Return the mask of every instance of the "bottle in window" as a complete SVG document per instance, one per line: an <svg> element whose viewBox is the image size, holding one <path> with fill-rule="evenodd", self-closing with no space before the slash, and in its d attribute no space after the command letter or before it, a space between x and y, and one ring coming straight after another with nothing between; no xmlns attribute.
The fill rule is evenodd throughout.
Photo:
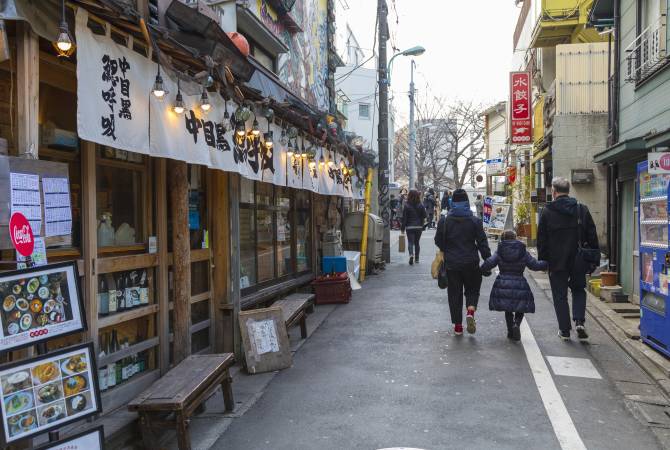
<svg viewBox="0 0 670 450"><path fill-rule="evenodd" d="M113 362L108 365L108 388L116 387L117 373L117 368L118 362ZM109 342L109 349L108 354L111 355L115 353L118 349L118 343L117 339L116 330L113 330Z"/></svg>
<svg viewBox="0 0 670 450"><path fill-rule="evenodd" d="M108 312L109 314L113 314L117 312L118 311L118 307L116 291L115 287L113 283L109 283L108 290Z"/></svg>
<svg viewBox="0 0 670 450"><path fill-rule="evenodd" d="M98 276L99 279L97 296L98 302L98 314L105 315L109 314L109 295L107 285L105 281L105 275Z"/></svg>
<svg viewBox="0 0 670 450"><path fill-rule="evenodd" d="M130 377L130 368L129 359L130 358L126 357L122 359L121 370L121 377L122 381L127 381ZM122 345L122 349L124 349L128 348L128 344L127 337Z"/></svg>
<svg viewBox="0 0 670 450"><path fill-rule="evenodd" d="M116 286L117 290L116 291L117 305L118 311L124 311L127 307L125 300L125 273L120 273L117 278Z"/></svg>
<svg viewBox="0 0 670 450"><path fill-rule="evenodd" d="M98 378L99 386L101 391L106 391L108 387L108 372L107 366L98 368ZM101 361L106 355L107 342L106 341L106 336L104 333L101 337L100 346L100 351L98 357L98 361Z"/></svg>
<svg viewBox="0 0 670 450"><path fill-rule="evenodd" d="M141 304L140 294L141 272L139 271L132 271L130 275L131 279L131 284L132 286L131 291L132 303L133 307L139 307Z"/></svg>
<svg viewBox="0 0 670 450"><path fill-rule="evenodd" d="M130 309L134 307L134 302L132 293L133 289L133 285L132 272L126 272L124 278L125 282L124 287L124 291L125 303L126 309Z"/></svg>
<svg viewBox="0 0 670 450"><path fill-rule="evenodd" d="M148 270L144 269L141 275L139 285L139 295L140 305L144 306L149 304L148 280L147 271Z"/></svg>

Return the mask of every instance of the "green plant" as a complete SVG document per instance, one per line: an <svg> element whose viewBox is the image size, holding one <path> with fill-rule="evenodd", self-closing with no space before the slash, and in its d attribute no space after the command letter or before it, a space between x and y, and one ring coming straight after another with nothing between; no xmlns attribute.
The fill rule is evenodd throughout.
<svg viewBox="0 0 670 450"><path fill-rule="evenodd" d="M530 224L531 207L530 203L531 183L531 179L530 175L526 175L518 178L516 182L512 186L512 198L519 201L514 203L514 214L516 224Z"/></svg>

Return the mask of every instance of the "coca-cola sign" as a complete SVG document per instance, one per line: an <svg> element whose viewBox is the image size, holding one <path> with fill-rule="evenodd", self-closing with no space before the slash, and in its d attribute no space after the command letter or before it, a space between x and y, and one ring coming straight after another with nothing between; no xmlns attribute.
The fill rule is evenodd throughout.
<svg viewBox="0 0 670 450"><path fill-rule="evenodd" d="M10 237L14 247L19 254L27 257L33 253L35 242L33 232L29 222L24 215L18 212L16 212L11 215L9 226Z"/></svg>
<svg viewBox="0 0 670 450"><path fill-rule="evenodd" d="M670 173L670 152L650 152L648 155L648 172L651 174L665 174Z"/></svg>

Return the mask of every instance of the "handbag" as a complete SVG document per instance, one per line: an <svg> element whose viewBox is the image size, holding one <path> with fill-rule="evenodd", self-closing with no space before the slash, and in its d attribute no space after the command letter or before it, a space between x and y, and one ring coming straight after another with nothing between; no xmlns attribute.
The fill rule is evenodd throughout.
<svg viewBox="0 0 670 450"><path fill-rule="evenodd" d="M403 233L402 232L399 236L398 245L398 252L400 253L404 253L406 250L406 235Z"/></svg>
<svg viewBox="0 0 670 450"><path fill-rule="evenodd" d="M433 279L438 279L438 278L442 263L444 261L444 257L442 252L438 250L436 253L435 257L431 265L431 275Z"/></svg>
<svg viewBox="0 0 670 450"><path fill-rule="evenodd" d="M440 265L440 267L437 279L438 281L438 287L441 289L446 289L448 286L448 272L446 266L446 261L443 260Z"/></svg>
<svg viewBox="0 0 670 450"><path fill-rule="evenodd" d="M593 249L583 246L583 208L581 204L578 204L578 245L576 257L576 262L581 262L586 272L591 273L600 263L600 249Z"/></svg>

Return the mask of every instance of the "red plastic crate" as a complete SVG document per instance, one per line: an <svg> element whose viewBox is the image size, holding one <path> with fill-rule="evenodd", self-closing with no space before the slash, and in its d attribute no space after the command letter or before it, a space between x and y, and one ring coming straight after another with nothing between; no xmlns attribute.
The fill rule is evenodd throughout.
<svg viewBox="0 0 670 450"><path fill-rule="evenodd" d="M346 271L332 276L325 276L317 277L312 283L316 297L315 304L342 304L349 303L351 296L351 286Z"/></svg>

